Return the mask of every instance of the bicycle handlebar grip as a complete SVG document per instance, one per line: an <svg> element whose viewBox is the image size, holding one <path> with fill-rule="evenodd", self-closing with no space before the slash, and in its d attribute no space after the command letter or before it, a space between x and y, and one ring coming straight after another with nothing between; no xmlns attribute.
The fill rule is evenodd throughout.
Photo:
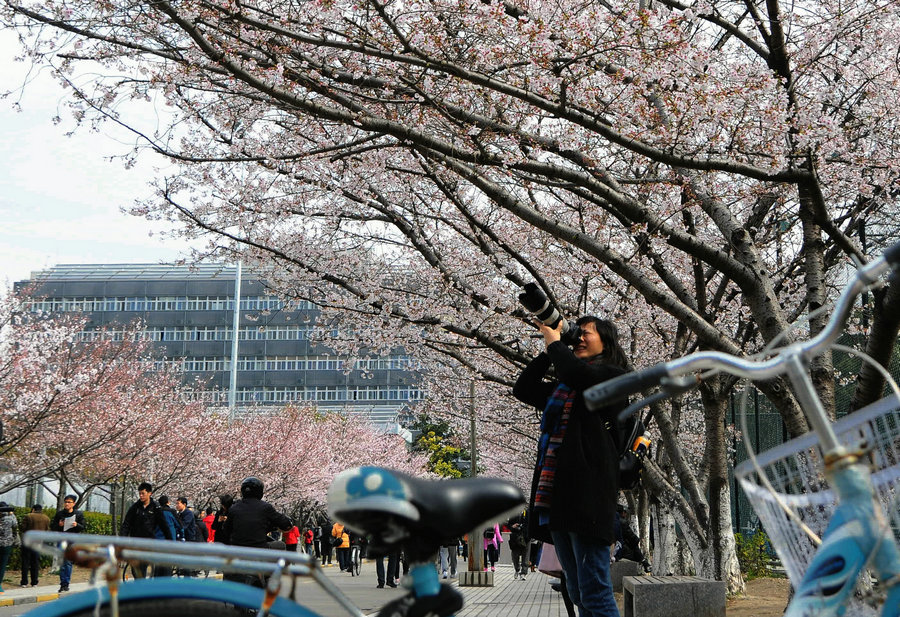
<svg viewBox="0 0 900 617"><path fill-rule="evenodd" d="M884 257L888 264L895 270L900 268L900 242L897 242L886 250L884 253Z"/></svg>
<svg viewBox="0 0 900 617"><path fill-rule="evenodd" d="M631 372L593 386L584 392L584 397L588 410L594 411L639 392L660 384L661 380L669 374L665 363L661 363L640 371Z"/></svg>

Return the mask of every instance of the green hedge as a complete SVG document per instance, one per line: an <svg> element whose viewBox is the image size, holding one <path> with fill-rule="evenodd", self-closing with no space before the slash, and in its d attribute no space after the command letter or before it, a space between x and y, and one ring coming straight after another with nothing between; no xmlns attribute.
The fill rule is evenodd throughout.
<svg viewBox="0 0 900 617"><path fill-rule="evenodd" d="M741 569L747 580L771 576L772 572L769 566L773 552L768 538L764 531L758 530L752 533L744 534L735 534L736 550Z"/></svg>
<svg viewBox="0 0 900 617"><path fill-rule="evenodd" d="M112 535L112 517L108 514L93 512L84 512L85 520L85 533L104 535ZM12 550L7 568L11 570L21 570L21 549L17 546ZM17 507L14 512L18 520L20 534L23 527L25 516L31 512L31 508L21 507ZM41 567L49 567L52 562L52 557L47 555L42 555L41 560ZM44 508L43 512L52 520L56 512L56 508Z"/></svg>

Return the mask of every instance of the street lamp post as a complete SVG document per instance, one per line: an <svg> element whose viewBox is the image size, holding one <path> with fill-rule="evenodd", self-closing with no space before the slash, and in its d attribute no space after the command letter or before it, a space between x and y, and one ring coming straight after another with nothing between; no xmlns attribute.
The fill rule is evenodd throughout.
<svg viewBox="0 0 900 617"><path fill-rule="evenodd" d="M229 379L228 402L228 413L229 423L234 421L236 409L237 370L238 366L239 333L240 321L240 311L242 268L242 263L240 259L236 263L235 273L234 292L234 302L232 320L232 333L231 362Z"/></svg>

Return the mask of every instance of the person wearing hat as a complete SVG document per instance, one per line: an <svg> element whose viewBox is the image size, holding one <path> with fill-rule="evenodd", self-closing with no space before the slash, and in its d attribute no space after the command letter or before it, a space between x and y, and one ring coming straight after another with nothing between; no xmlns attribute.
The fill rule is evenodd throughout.
<svg viewBox="0 0 900 617"><path fill-rule="evenodd" d="M2 586L2 582L6 569L10 555L14 546L18 545L19 541L18 530L18 521L14 513L14 508L5 502L0 501L0 594L4 593Z"/></svg>
<svg viewBox="0 0 900 617"><path fill-rule="evenodd" d="M85 526L85 519L83 514L80 510L76 510L75 505L78 498L74 495L65 495L63 508L59 509L55 514L51 524L51 530L68 533L82 533ZM60 579L60 584L59 593L68 592L73 566L72 562L64 559L59 571Z"/></svg>
<svg viewBox="0 0 900 617"><path fill-rule="evenodd" d="M22 559L21 576L21 586L25 588L28 584L28 577L30 573L32 587L37 586L39 581L40 569L40 555L35 551L24 546L24 543L21 550ZM43 508L41 504L34 504L32 508L32 512L25 516L22 527L22 533L32 530L39 531L47 531L50 527L50 520L43 512Z"/></svg>

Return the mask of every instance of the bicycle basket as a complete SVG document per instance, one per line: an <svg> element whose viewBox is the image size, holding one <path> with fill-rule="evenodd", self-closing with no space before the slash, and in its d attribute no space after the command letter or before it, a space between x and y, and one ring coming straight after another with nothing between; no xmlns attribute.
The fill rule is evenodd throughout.
<svg viewBox="0 0 900 617"><path fill-rule="evenodd" d="M816 551L816 544L793 518L788 517L776 501L777 496L818 536L822 536L836 506L836 496L823 475L822 453L815 433L808 433L758 455L756 461L777 495L770 494L750 460L742 462L735 470L735 475L764 527L791 581L797 585ZM865 439L870 457L873 483L877 497L893 529L895 538L900 539L900 517L897 512L896 493L900 487L900 413L897 399L891 396L848 415L833 424L834 432L846 447L857 447Z"/></svg>

